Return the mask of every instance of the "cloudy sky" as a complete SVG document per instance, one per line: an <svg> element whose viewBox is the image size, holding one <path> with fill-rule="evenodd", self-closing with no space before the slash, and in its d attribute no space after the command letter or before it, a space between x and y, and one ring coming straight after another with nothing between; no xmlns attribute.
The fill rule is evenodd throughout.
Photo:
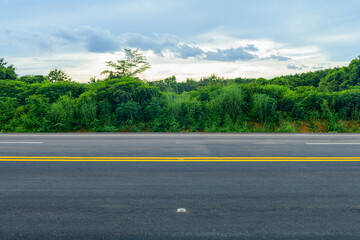
<svg viewBox="0 0 360 240"><path fill-rule="evenodd" d="M123 48L139 48L147 57L152 66L142 77L151 80L176 75L178 80L208 76L213 73L223 77L264 77L268 78L280 75L311 71L329 67L347 65L351 60L360 55L360 0L310 0L293 1L285 0L205 0L135 0L131 1L113 0L0 0L0 56L16 67L19 75L38 74L47 74L52 68L61 68L71 75L74 80L85 82L92 76L98 76L106 67L105 61L123 58Z"/></svg>

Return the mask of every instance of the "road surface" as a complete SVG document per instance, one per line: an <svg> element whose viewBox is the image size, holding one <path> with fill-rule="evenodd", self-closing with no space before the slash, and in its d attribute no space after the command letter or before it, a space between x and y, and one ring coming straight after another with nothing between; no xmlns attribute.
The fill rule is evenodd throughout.
<svg viewBox="0 0 360 240"><path fill-rule="evenodd" d="M341 162L342 157L360 157L360 135L342 135L244 134L34 134L0 135L0 154L4 157L18 156L105 157L210 157L281 157L337 157L338 162L271 162L175 162L155 162L150 160L145 162L36 162L31 160L24 162L0 160L0 239L173 239L342 239L360 239L360 162ZM177 208L185 208L187 213L177 213Z"/></svg>
<svg viewBox="0 0 360 240"><path fill-rule="evenodd" d="M324 157L360 157L360 134L128 134L70 134L0 134L0 156L59 156L82 157Z"/></svg>

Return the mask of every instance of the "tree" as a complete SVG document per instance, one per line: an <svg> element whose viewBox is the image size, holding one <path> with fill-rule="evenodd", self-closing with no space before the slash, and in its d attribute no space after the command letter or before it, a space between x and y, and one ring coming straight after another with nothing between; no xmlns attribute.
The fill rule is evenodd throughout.
<svg viewBox="0 0 360 240"><path fill-rule="evenodd" d="M74 100L69 97L68 95L64 95L58 99L58 101L52 104L49 111L50 119L53 123L55 128L56 128L67 131L73 130L72 127L73 122L74 124L74 119L75 107Z"/></svg>
<svg viewBox="0 0 360 240"><path fill-rule="evenodd" d="M257 93L252 96L253 108L253 113L260 122L263 122L268 119L270 120L270 117L272 117L272 121L274 121L274 115L276 107L276 100L265 94L261 94Z"/></svg>
<svg viewBox="0 0 360 240"><path fill-rule="evenodd" d="M8 63L4 61L4 58L0 58L0 80L15 80L17 78L17 74L15 72L15 67L14 69L13 65L6 66L7 64Z"/></svg>
<svg viewBox="0 0 360 240"><path fill-rule="evenodd" d="M63 70L55 68L54 70L50 71L48 75L47 76L48 80L51 82L67 81L71 81L71 79L68 74L66 74Z"/></svg>
<svg viewBox="0 0 360 240"><path fill-rule="evenodd" d="M215 111L223 117L227 116L226 115L230 116L231 119L234 123L239 118L242 113L242 109L244 105L244 95L241 88L235 85L231 85L222 88L219 95L213 99L211 103L212 103Z"/></svg>
<svg viewBox="0 0 360 240"><path fill-rule="evenodd" d="M94 127L96 123L97 112L97 108L96 95L95 93L91 91L87 91L82 94L77 98L76 103L77 109L76 113L79 120L79 124L83 127L88 128Z"/></svg>
<svg viewBox="0 0 360 240"><path fill-rule="evenodd" d="M0 67L6 67L7 63L7 62L4 61L4 58L1 58L0 61Z"/></svg>
<svg viewBox="0 0 360 240"><path fill-rule="evenodd" d="M107 66L111 67L115 69L115 71L107 70L104 71L100 74L108 74L107 78L111 79L116 78L120 78L124 76L135 77L139 74L143 72L151 67L149 63L146 61L146 57L142 54L139 51L139 49L133 50L129 49L125 49L126 59L124 60L118 60L115 62L110 61L106 62Z"/></svg>
<svg viewBox="0 0 360 240"><path fill-rule="evenodd" d="M360 81L360 55L359 57L351 61L350 66L349 64L350 76L350 83L352 86L359 85Z"/></svg>

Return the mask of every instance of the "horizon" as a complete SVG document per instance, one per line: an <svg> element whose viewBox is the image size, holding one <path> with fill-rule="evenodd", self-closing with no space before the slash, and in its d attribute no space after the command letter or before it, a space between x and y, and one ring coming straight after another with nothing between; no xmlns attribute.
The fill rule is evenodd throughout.
<svg viewBox="0 0 360 240"><path fill-rule="evenodd" d="M179 82L189 78L198 80L212 74L226 78L269 78L348 65L350 61L359 56L360 50L357 40L360 35L360 30L356 30L360 23L358 13L360 2L352 0L340 5L335 2L317 1L303 1L299 3L291 3L281 0L270 3L264 0L252 1L225 1L221 4L214 1L181 2L156 0L152 1L107 1L100 3L93 1L83 1L71 2L67 0L61 2L13 0L1 0L0 21L2 25L0 32L0 51L6 62L13 65L19 75L47 75L50 70L57 68L63 69L74 81L87 82L92 76L101 77L100 72L108 68L105 62L124 58L123 48L139 48L147 58L152 67L139 77L150 81L175 76Z"/></svg>

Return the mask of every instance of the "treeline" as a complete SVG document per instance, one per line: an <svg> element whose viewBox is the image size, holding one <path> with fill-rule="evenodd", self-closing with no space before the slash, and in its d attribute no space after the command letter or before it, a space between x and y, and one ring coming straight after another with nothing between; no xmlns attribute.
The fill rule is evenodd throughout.
<svg viewBox="0 0 360 240"><path fill-rule="evenodd" d="M256 79L224 79L213 75L197 81L189 79L184 82L177 82L175 77L149 82L143 81L130 74L116 74L116 72L106 71L108 75L105 79L92 79L87 83L74 82L61 70L57 69L45 76L40 75L18 77L13 66L0 59L0 132L54 132L85 131L178 132L182 131L197 132L360 132L360 58L356 58L346 67L322 70L314 72L278 77L268 80L262 78Z"/></svg>

